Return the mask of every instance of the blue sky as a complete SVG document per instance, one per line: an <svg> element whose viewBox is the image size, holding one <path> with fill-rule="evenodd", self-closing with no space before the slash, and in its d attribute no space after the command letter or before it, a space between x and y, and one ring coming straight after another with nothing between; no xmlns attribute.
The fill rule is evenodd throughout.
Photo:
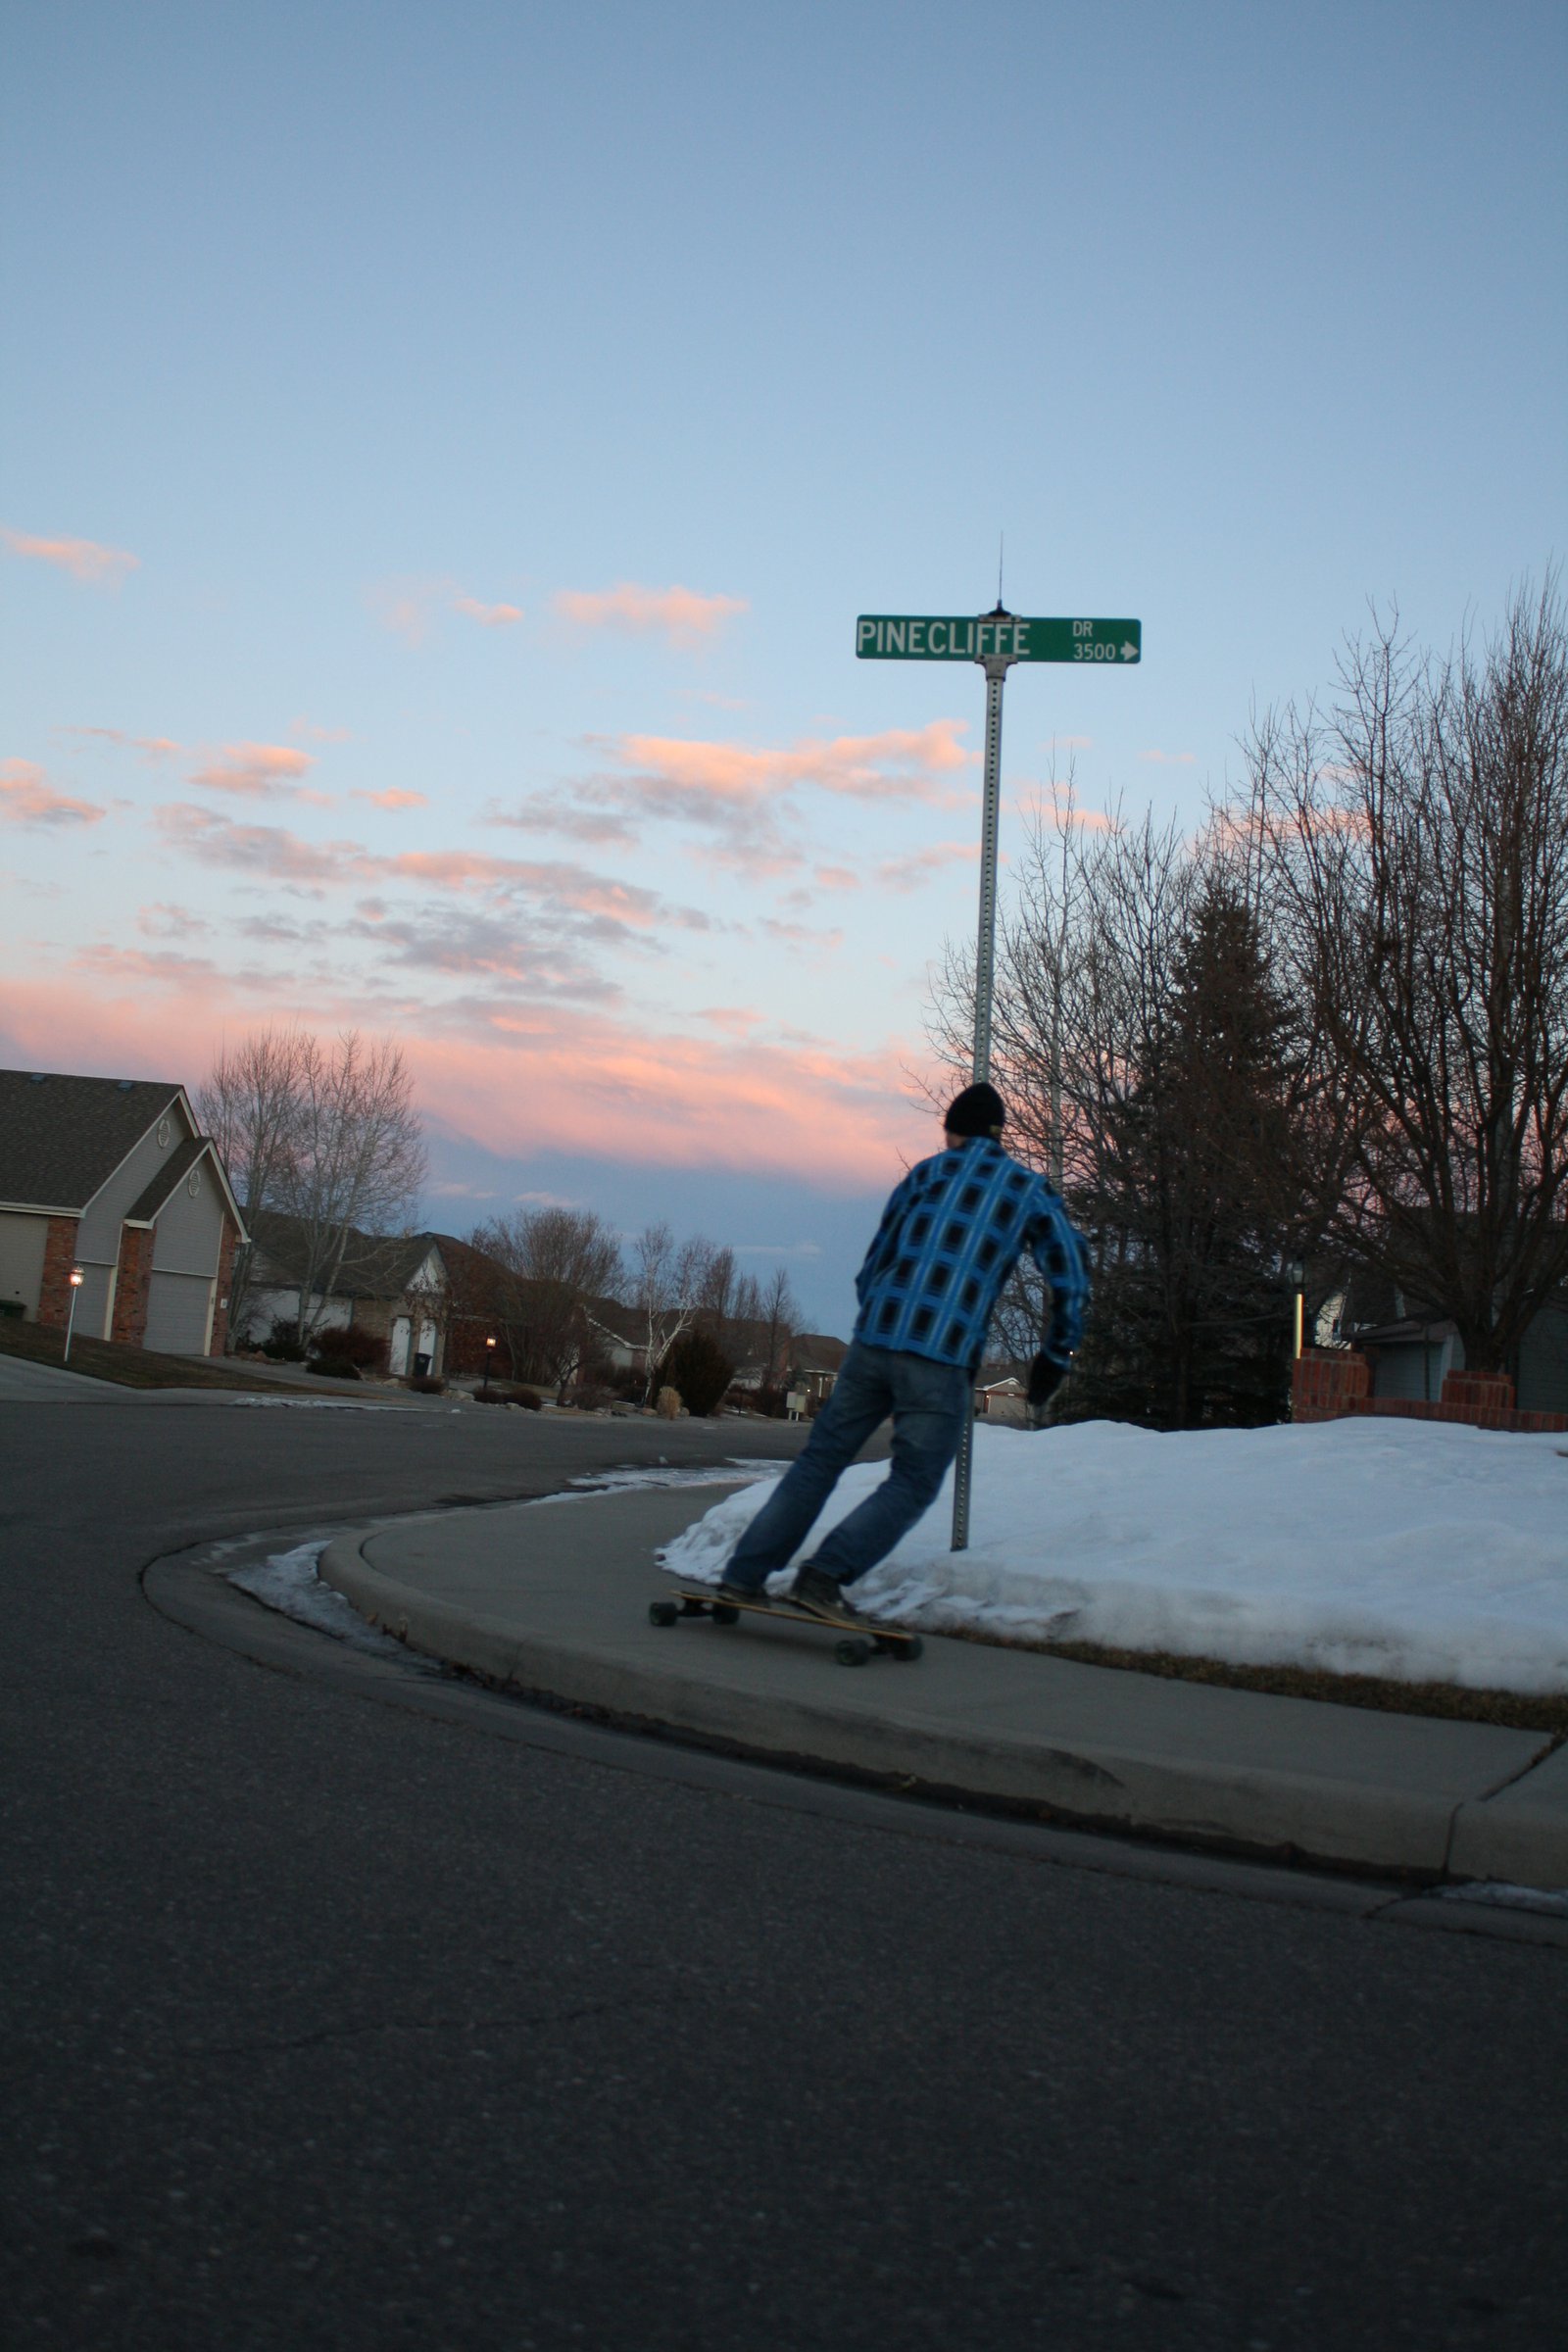
<svg viewBox="0 0 1568 2352"><path fill-rule="evenodd" d="M3 731L0 735L0 1056L21 1064L199 1078L220 1040L271 1017L395 1030L409 1048L432 1130L434 1221L458 1229L521 1196L580 1200L632 1228L654 1212L789 1266L816 1323L847 1330L853 1263L886 1185L930 1137L911 1096L928 961L973 924L981 680L962 666L856 663L856 612L977 611L994 600L999 531L1014 611L1140 615L1141 669L1015 671L1007 693L1004 830L1071 738L1083 800L1196 819L1230 776L1251 706L1319 689L1372 597L1440 645L1563 551L1567 17L1559 7L825 7L145 6L66 5L13 11L4 73Z"/></svg>

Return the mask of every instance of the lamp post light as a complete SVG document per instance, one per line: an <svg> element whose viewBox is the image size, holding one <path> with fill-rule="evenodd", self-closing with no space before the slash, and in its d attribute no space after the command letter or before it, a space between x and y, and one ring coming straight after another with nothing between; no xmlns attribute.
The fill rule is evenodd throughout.
<svg viewBox="0 0 1568 2352"><path fill-rule="evenodd" d="M1286 1285L1294 1295L1293 1335L1292 1361L1301 1357L1303 1347L1303 1293L1305 1269L1301 1261L1298 1259L1285 1262L1282 1272Z"/></svg>
<svg viewBox="0 0 1568 2352"><path fill-rule="evenodd" d="M484 1377L482 1387L482 1395L488 1399L491 1369L493 1361L493 1352L497 1344L495 1336L487 1336L485 1344L486 1349Z"/></svg>
<svg viewBox="0 0 1568 2352"><path fill-rule="evenodd" d="M71 1295L68 1315L68 1323L62 1362L69 1365L69 1360L77 1296L85 1278L80 1265L73 1265L68 1277Z"/></svg>

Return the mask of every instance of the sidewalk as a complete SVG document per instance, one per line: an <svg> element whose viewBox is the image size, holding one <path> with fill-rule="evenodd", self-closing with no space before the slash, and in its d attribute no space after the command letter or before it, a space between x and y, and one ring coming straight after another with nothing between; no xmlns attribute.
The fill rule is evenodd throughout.
<svg viewBox="0 0 1568 2352"><path fill-rule="evenodd" d="M531 1694L776 1761L828 1767L906 1788L1022 1806L1055 1819L1301 1860L1556 1889L1568 1886L1568 1753L1539 1734L1396 1715L1171 1681L931 1636L919 1664L837 1665L830 1634L753 1618L723 1629L703 1618L656 1630L647 1603L671 1590L652 1556L739 1480L710 1486L566 1496L523 1505L446 1512L336 1542L321 1559L319 1573L365 1614L423 1651Z"/></svg>

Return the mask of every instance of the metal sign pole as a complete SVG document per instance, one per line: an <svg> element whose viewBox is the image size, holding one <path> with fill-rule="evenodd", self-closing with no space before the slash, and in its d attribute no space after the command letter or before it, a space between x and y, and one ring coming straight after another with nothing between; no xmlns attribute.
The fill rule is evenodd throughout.
<svg viewBox="0 0 1568 2352"><path fill-rule="evenodd" d="M989 1080L993 1006L1003 697L1009 659L988 656L983 662L987 681L987 708L978 919L975 976L975 1006L972 1082L979 1083ZM961 1432L956 1463L951 1549L960 1551L968 1546L974 1422L972 1396Z"/></svg>
<svg viewBox="0 0 1568 2352"><path fill-rule="evenodd" d="M1135 618L1015 615L1004 608L1000 598L992 612L978 615L859 614L855 625L858 660L959 661L981 664L987 676L987 726L972 1071L977 1084L990 1076L1003 692L1006 671L1013 662L1069 663L1080 666L1123 666L1141 662L1142 623ZM972 1396L956 1463L952 1549L967 1548L972 1464ZM1053 1092L1056 1177L1059 1185L1059 1035L1054 1034L1054 1067L1058 1073Z"/></svg>

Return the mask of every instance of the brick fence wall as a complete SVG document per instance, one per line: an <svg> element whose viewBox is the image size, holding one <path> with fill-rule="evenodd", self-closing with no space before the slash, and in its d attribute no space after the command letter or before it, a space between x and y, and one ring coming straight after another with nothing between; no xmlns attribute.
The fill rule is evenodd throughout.
<svg viewBox="0 0 1568 2352"><path fill-rule="evenodd" d="M1423 1419L1522 1433L1568 1432L1568 1414L1516 1410L1513 1384L1506 1376L1450 1371L1445 1377L1439 1402L1375 1396L1371 1393L1371 1368L1366 1357L1352 1349L1325 1350L1307 1349L1293 1366L1293 1419L1300 1424L1355 1416Z"/></svg>

